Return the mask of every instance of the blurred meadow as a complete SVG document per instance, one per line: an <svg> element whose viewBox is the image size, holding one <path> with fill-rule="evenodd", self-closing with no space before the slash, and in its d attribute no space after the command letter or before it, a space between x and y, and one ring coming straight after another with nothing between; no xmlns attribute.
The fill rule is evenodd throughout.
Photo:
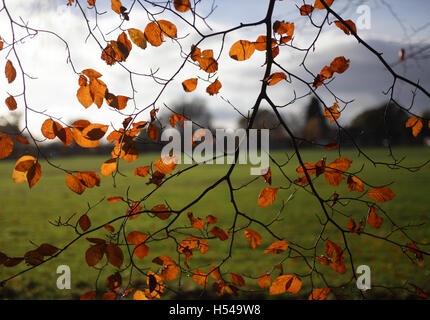
<svg viewBox="0 0 430 320"><path fill-rule="evenodd" d="M72 223L90 206L109 196L126 196L127 187L130 199L140 199L155 187L146 183L150 178L135 177L133 173L135 167L148 165L160 155L155 153L142 153L137 162L130 164L121 162L121 171L125 176L118 176L114 187L112 177L102 178L101 186L88 189L80 196L67 189L64 173L42 162L42 178L30 192L27 183L14 184L11 177L15 160L0 161L0 251L10 256L21 256L37 244L48 243L61 248L77 236L72 228L54 226L48 222L54 222L61 216L63 221L73 214ZM390 187L397 195L393 200L382 204L383 208L399 226L411 225L406 231L419 242L430 242L430 212L429 189L430 171L428 166L415 173L402 170L393 170L383 166L375 167L351 150L342 150L342 156L353 159L350 172L356 172L364 165L364 171L357 175L371 185L383 185L394 182ZM85 252L91 243L82 238L55 259L16 278L0 289L0 299L75 299L88 290L93 290L98 271L85 263ZM262 177L236 192L237 203L242 212L266 222L271 221L280 211L283 201L285 205L272 229L287 240L308 247L312 246L321 228L319 221L322 215L316 199L300 188L280 189L273 205L265 208L257 206L258 195L266 185ZM397 247L364 235L348 234L355 266L366 264L371 268L373 289L367 292L372 298L408 298L408 292L382 289L378 285L397 287L412 283L430 291L430 271L426 257L421 265L414 265ZM263 244L254 250L250 248L242 230L237 233L232 258L220 269L244 275L247 285L243 294L247 297L288 298L307 298L310 291L309 278L303 278L303 286L298 295L285 294L271 297L257 286L256 279L282 260L288 252L278 255L262 253L275 239L258 225L253 224L249 227L262 234ZM204 165L180 175L155 192L143 205L149 209L158 204L166 203L174 209L180 209L226 173L228 165ZM218 225L226 230L231 226L234 213L226 185L224 181L188 210L196 217L205 218L209 213L219 218ZM195 252L190 262L191 271L199 268L208 273L210 265L217 265L228 253L229 241L209 240L209 250L205 255ZM104 200L89 213L93 227L102 225L111 219L125 214L127 207L123 202L112 203ZM165 241L148 243L150 254L142 260L136 259L143 269L157 271L159 267L151 261L159 255L169 255L177 261L176 244L171 238ZM70 169L98 171L105 158L100 156L81 156L53 159L54 163ZM430 157L430 149L426 147L396 147L393 151L397 157L406 156L403 165L418 165ZM145 215L127 222L126 233L136 230L145 233L151 233L167 222ZM339 187L330 186L321 175L316 181L316 187L323 198L328 198L336 191L341 197L350 195L345 178ZM329 266L318 265L319 270L325 273L327 280L334 285L351 278L350 261L346 253L345 260L348 271L343 275L336 274ZM329 162L339 157L338 150L327 151L303 149L304 162L315 162L325 156ZM348 206L336 208L358 221L366 218L368 209L365 204L352 202ZM64 264L71 267L71 290L57 290L57 267ZM291 258L283 263L284 273L307 274L309 270L302 260ZM234 187L238 187L253 179L247 165L238 165L233 174ZM201 290L191 277L181 278L184 294L179 298L185 298L193 294L201 297ZM389 161L387 149L364 149L377 161ZM379 230L366 225L366 230L380 236L388 234L392 228L383 215L384 223ZM277 168L271 163L273 187L285 184L285 179ZM297 161L294 157L283 169L291 179L297 178ZM25 267L24 262L13 268L0 267L0 281ZM343 244L339 231L329 228L324 235L336 243ZM284 163L293 153L289 150L273 152L273 158ZM103 291L106 277L116 271L110 266L99 277L98 288ZM177 227L190 227L188 217L184 213L176 223ZM350 218L335 213L334 219L345 228ZM90 236L104 238L110 232L102 228ZM177 237L180 242L190 233L199 234L199 230L184 229L184 234ZM406 244L409 240L395 234L392 239ZM133 279L146 282L145 276L134 272ZM324 240L318 245L317 255L324 254ZM314 286L320 287L324 284L314 276ZM239 217L238 226L245 226L247 221ZM353 285L343 291L352 290L357 295L357 289ZM113 225L117 231L121 223L119 219ZM175 287L179 281L175 280L168 283ZM279 271L275 270L271 276L276 277ZM172 292L163 297L172 297Z"/></svg>

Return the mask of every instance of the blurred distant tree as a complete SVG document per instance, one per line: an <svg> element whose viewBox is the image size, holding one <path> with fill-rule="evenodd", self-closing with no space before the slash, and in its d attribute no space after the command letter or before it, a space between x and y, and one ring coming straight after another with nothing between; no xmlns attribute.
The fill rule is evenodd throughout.
<svg viewBox="0 0 430 320"><path fill-rule="evenodd" d="M391 104L389 104L365 111L352 120L350 127L350 132L359 143L363 145L369 145L380 146L389 144L393 145L406 144L421 144L423 140L422 135L415 138L410 133L410 129L405 127L405 123L408 119L408 115L402 110Z"/></svg>

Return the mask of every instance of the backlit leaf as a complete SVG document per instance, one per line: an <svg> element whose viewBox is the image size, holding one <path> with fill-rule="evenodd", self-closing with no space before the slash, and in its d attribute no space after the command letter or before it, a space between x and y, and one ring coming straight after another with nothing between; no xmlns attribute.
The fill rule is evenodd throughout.
<svg viewBox="0 0 430 320"><path fill-rule="evenodd" d="M261 235L257 232L251 229L247 229L243 232L245 232L245 235L246 239L252 248L254 249L262 244L262 239Z"/></svg>
<svg viewBox="0 0 430 320"><path fill-rule="evenodd" d="M264 253L271 253L278 254L283 252L287 249L289 245L286 241L281 240L273 243L267 248L265 249Z"/></svg>
<svg viewBox="0 0 430 320"><path fill-rule="evenodd" d="M300 279L296 276L292 275L282 275L275 279L275 280L272 284L269 291L271 295L277 294L281 294L287 292L295 294L297 294L301 288L302 283Z"/></svg>
<svg viewBox="0 0 430 320"><path fill-rule="evenodd" d="M197 86L198 80L197 78L191 78L182 82L182 85L185 92L191 92L195 90Z"/></svg>
<svg viewBox="0 0 430 320"><path fill-rule="evenodd" d="M9 60L8 60L5 67L5 75L8 81L8 83L12 83L16 78L16 71L14 67L12 62Z"/></svg>
<svg viewBox="0 0 430 320"><path fill-rule="evenodd" d="M326 300L327 296L330 292L330 288L316 288L318 289L314 289L310 295L309 294L308 300Z"/></svg>
<svg viewBox="0 0 430 320"><path fill-rule="evenodd" d="M207 87L206 90L207 93L212 96L213 95L218 94L218 93L222 86L221 82L219 80L215 80L215 82L214 82Z"/></svg>
<svg viewBox="0 0 430 320"><path fill-rule="evenodd" d="M10 97L6 98L5 103L9 110L12 111L16 110L17 108L17 103L14 97L12 96L8 96Z"/></svg>
<svg viewBox="0 0 430 320"><path fill-rule="evenodd" d="M239 61L243 61L249 59L253 54L255 50L255 46L254 43L246 40L239 40L233 44L230 50L229 54L232 59Z"/></svg>
<svg viewBox="0 0 430 320"><path fill-rule="evenodd" d="M378 216L376 213L379 209L373 206L371 206L369 210L368 218L367 219L367 223L371 226L375 228L380 228L383 222L383 218Z"/></svg>
<svg viewBox="0 0 430 320"><path fill-rule="evenodd" d="M191 7L190 0L174 0L174 5L175 9L179 12L186 12L191 9Z"/></svg>
<svg viewBox="0 0 430 320"><path fill-rule="evenodd" d="M141 30L132 28L130 28L129 30L128 28L128 33L132 42L142 49L146 49L147 45L147 42L144 34Z"/></svg>
<svg viewBox="0 0 430 320"><path fill-rule="evenodd" d="M274 201L276 198L278 190L278 188L264 188L260 194L259 196L258 203L259 206L264 207L270 206Z"/></svg>
<svg viewBox="0 0 430 320"><path fill-rule="evenodd" d="M67 173L66 176L66 183L70 190L80 195L85 191L85 187L79 179L73 175L69 173Z"/></svg>
<svg viewBox="0 0 430 320"><path fill-rule="evenodd" d="M391 190L390 188L386 187L381 187L379 188L374 188L368 191L368 194L370 198L378 202L384 202L392 200L395 196L395 195Z"/></svg>

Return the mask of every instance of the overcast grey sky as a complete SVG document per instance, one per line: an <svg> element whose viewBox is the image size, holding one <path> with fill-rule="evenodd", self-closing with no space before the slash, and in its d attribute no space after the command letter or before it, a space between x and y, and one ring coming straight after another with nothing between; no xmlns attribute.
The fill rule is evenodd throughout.
<svg viewBox="0 0 430 320"><path fill-rule="evenodd" d="M25 43L17 47L27 73L38 79L28 81L28 98L31 107L67 121L81 119L112 124L119 126L124 117L112 112L104 105L99 111L95 105L85 110L76 99L78 77L66 63L66 54L62 42L52 36L40 34L33 39L26 39ZM223 53L219 62L220 67L217 76L223 85L218 96L209 97L205 91L206 83L201 83L193 93L184 93L181 84L183 80L199 75L204 77L205 73L192 66L186 66L165 91L157 106L162 108L163 103L170 105L185 99L201 98L205 100L209 109L216 115L218 126L233 126L239 117L220 97L224 97L244 113L252 106L258 92L264 70L264 54L258 51L248 61L238 62L228 58L228 50L235 41L242 39L254 41L259 34L264 34L264 27L255 29L242 29L227 36ZM341 121L347 122L364 109L375 106L387 100L383 92L389 88L392 79L379 61L353 38L346 35L333 25L325 27L316 45L316 52L307 59L307 67L316 74L337 56L344 56L351 60L350 68L330 84L330 89L345 100L354 100L342 114ZM379 51L384 53L384 58L392 64L398 61L398 52L402 47L408 51L421 46L430 45L430 0L374 0L364 1L336 0L333 6L346 19L357 20L360 15L356 11L359 5L364 4L371 8L371 29L357 30L360 36ZM107 66L100 58L100 50L92 38L85 42L87 33L86 26L77 7L65 7L66 0L7 0L6 3L15 19L20 17L32 27L56 31L70 44L72 59L78 72L91 67L102 73L102 79L114 93L128 96L132 95L127 73L119 66ZM216 9L207 22L216 31L243 23L257 21L264 17L268 0L215 0ZM133 49L125 65L137 72L147 73L158 68L160 76L170 77L181 62L176 45L168 39L160 48L149 47L145 50ZM309 23L307 18L299 15L296 5L302 5L302 1L283 0L277 3L274 18L296 23L295 44L301 46L309 45L317 31ZM429 62L410 60L395 67L398 72L420 82L426 88L430 87ZM282 82L269 89L275 101L282 104L308 90L298 84ZM136 98L139 107L144 107L152 101L160 89L149 79L135 77L134 81L138 91ZM288 48L282 48L277 60L292 72L311 79L299 66L303 55ZM144 29L148 21L146 14L136 6L129 22L122 27ZM120 22L118 16L107 7L107 13L99 18L100 25L106 33ZM20 80L11 85L1 76L0 85L0 98L4 101L8 94L20 94ZM9 25L4 13L0 13L0 36L10 40ZM396 93L401 102L408 103L411 97L409 86L398 86ZM36 134L40 132L40 125L47 117L29 113L32 120L30 127ZM179 37L186 36L190 31L172 15L167 15L167 19L177 24ZM286 109L299 118L307 101L303 100ZM218 57L220 38L206 41L202 44L202 49L212 48ZM416 101L416 110L430 110L429 101L418 95ZM184 48L189 48L196 40L196 36L190 35L183 40ZM319 88L320 95L330 104L333 100L323 88ZM214 1L203 0L202 12L208 11ZM10 112L4 106L0 110L0 116L7 116ZM0 59L5 63L6 49L0 52ZM22 111L22 101L18 97L18 112ZM107 36L107 40L116 39L117 33ZM124 112L132 112L134 108L130 105ZM126 7L131 1L122 0ZM93 17L91 10L87 10L89 17ZM146 112L142 120L148 116Z"/></svg>

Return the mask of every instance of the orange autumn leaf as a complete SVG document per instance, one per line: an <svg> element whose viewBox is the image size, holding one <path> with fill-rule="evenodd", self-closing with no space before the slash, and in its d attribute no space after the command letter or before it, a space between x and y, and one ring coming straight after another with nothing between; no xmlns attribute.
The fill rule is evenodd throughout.
<svg viewBox="0 0 430 320"><path fill-rule="evenodd" d="M212 96L213 95L218 94L218 93L222 86L221 82L219 80L215 80L215 82L214 82L207 87L206 90L207 93Z"/></svg>
<svg viewBox="0 0 430 320"><path fill-rule="evenodd" d="M91 171L84 171L82 172L77 172L77 177L85 187L89 188L93 188L95 186L100 186L100 182L101 182L99 175L95 172Z"/></svg>
<svg viewBox="0 0 430 320"><path fill-rule="evenodd" d="M350 35L351 33L350 29L349 29L340 21L334 21L335 25L343 31L344 31L345 34ZM357 29L355 23L351 20L345 20L345 23L355 32L353 33L357 33Z"/></svg>
<svg viewBox="0 0 430 320"><path fill-rule="evenodd" d="M13 140L8 136L3 134L0 131L0 159L3 159L7 157L11 154L13 150L14 144Z"/></svg>
<svg viewBox="0 0 430 320"><path fill-rule="evenodd" d="M270 206L274 201L276 198L278 190L278 188L264 188L260 194L259 196L258 203L259 206L264 207Z"/></svg>
<svg viewBox="0 0 430 320"><path fill-rule="evenodd" d="M283 72L278 72L274 73L268 77L263 80L266 82L267 82L268 86L271 86L276 84L282 80L286 80L287 78L286 74Z"/></svg>
<svg viewBox="0 0 430 320"><path fill-rule="evenodd" d="M126 212L126 215L128 215L130 220L133 219L138 218L140 215L140 211L141 213L142 208L137 201L133 201L129 207Z"/></svg>
<svg viewBox="0 0 430 320"><path fill-rule="evenodd" d="M370 198L378 202L384 202L392 200L395 196L395 195L391 190L390 188L386 187L381 187L379 188L374 188L368 191L368 194Z"/></svg>
<svg viewBox="0 0 430 320"><path fill-rule="evenodd" d="M206 218L207 225L208 224L216 224L218 222L218 218L216 218L216 217L212 215L208 215Z"/></svg>
<svg viewBox="0 0 430 320"><path fill-rule="evenodd" d="M349 177L348 175L347 184L348 188L351 192L353 191L357 191L360 193L364 192L364 184L358 177L351 175Z"/></svg>
<svg viewBox="0 0 430 320"><path fill-rule="evenodd" d="M152 141L158 141L159 135L158 128L154 125L150 124L147 129L148 135Z"/></svg>
<svg viewBox="0 0 430 320"><path fill-rule="evenodd" d="M20 136L16 136L14 137L15 141L16 141L22 144L28 145L31 143L25 138ZM1 145L1 141L0 143Z"/></svg>
<svg viewBox="0 0 430 320"><path fill-rule="evenodd" d="M336 120L340 117L341 114L339 110L338 111L339 106L338 103L333 103L335 104L331 107L324 110L324 116L331 121L330 122L330 123L334 122Z"/></svg>
<svg viewBox="0 0 430 320"><path fill-rule="evenodd" d="M339 143L335 142L331 142L331 143L324 145L324 149L327 150L331 150L339 148Z"/></svg>
<svg viewBox="0 0 430 320"><path fill-rule="evenodd" d="M212 266L210 266L210 271L209 275L213 277L216 280L220 280L222 278L219 268L216 268Z"/></svg>
<svg viewBox="0 0 430 320"><path fill-rule="evenodd" d="M297 276L291 275L282 275L275 279L270 287L269 291L270 295L279 294L281 294L287 292L295 294L297 294L301 288L302 284L301 280Z"/></svg>
<svg viewBox="0 0 430 320"><path fill-rule="evenodd" d="M270 287L271 283L272 283L272 279L271 275L266 273L258 278L257 282L261 289L262 288L266 288Z"/></svg>
<svg viewBox="0 0 430 320"><path fill-rule="evenodd" d="M77 120L79 121L75 121L72 125L73 126L72 133L74 139L76 143L80 146L84 148L93 148L98 147L100 143L99 142L98 140L94 140L94 141L87 139L84 137L82 132L85 128L91 124L89 121L85 120Z"/></svg>
<svg viewBox="0 0 430 320"><path fill-rule="evenodd" d="M261 51L265 51L267 46L267 37L263 35L260 35L254 43L255 47L256 50ZM272 48L276 46L276 40L272 38L271 41L271 46Z"/></svg>
<svg viewBox="0 0 430 320"><path fill-rule="evenodd" d="M311 14L313 12L314 8L312 5L309 5L305 4L300 7L300 13L302 16L306 16Z"/></svg>
<svg viewBox="0 0 430 320"><path fill-rule="evenodd" d="M329 288L316 288L318 289L314 289L310 295L309 294L308 300L326 300L327 296L330 292L331 289Z"/></svg>
<svg viewBox="0 0 430 320"><path fill-rule="evenodd" d="M325 7L321 1L320 0L316 0L314 4L314 7L317 9L321 9L319 10L325 9ZM329 8L332 4L333 4L334 0L324 0L324 1Z"/></svg>
<svg viewBox="0 0 430 320"><path fill-rule="evenodd" d="M170 125L173 127L175 127L177 123L181 121L185 120L187 119L183 116L179 114L176 113L172 115L169 119ZM184 125L185 124L181 125L184 126Z"/></svg>
<svg viewBox="0 0 430 320"><path fill-rule="evenodd" d="M191 9L191 7L190 0L174 0L174 5L175 9L179 12L186 12Z"/></svg>
<svg viewBox="0 0 430 320"><path fill-rule="evenodd" d="M169 218L171 214L170 210L163 204L161 204L156 206L151 209L152 213L157 217L162 220L165 220Z"/></svg>
<svg viewBox="0 0 430 320"><path fill-rule="evenodd" d="M134 294L133 295L133 300L151 300L145 293L145 292L140 290L136 290Z"/></svg>
<svg viewBox="0 0 430 320"><path fill-rule="evenodd" d="M105 252L107 256L107 259L109 263L118 268L121 268L122 264L123 264L124 258L122 250L120 247L113 243L109 243L105 248Z"/></svg>
<svg viewBox="0 0 430 320"><path fill-rule="evenodd" d="M116 171L117 165L117 163L115 159L109 159L102 164L101 169L101 174L106 177L112 174Z"/></svg>
<svg viewBox="0 0 430 320"><path fill-rule="evenodd" d="M109 231L113 233L114 231L115 233L115 228L109 224L106 224L105 226L104 224L104 228Z"/></svg>
<svg viewBox="0 0 430 320"><path fill-rule="evenodd" d="M289 245L286 241L281 240L273 243L267 248L265 249L264 253L271 253L278 254L283 252L287 249Z"/></svg>
<svg viewBox="0 0 430 320"><path fill-rule="evenodd" d="M16 70L13 65L13 63L9 60L8 60L5 67L5 75L8 81L8 83L12 83L16 78Z"/></svg>
<svg viewBox="0 0 430 320"><path fill-rule="evenodd" d="M122 5L121 1L117 0L111 0L111 7L113 11L119 14L121 14L121 11Z"/></svg>
<svg viewBox="0 0 430 320"><path fill-rule="evenodd" d="M176 279L179 273L179 267L177 266L175 261L171 258L167 256L160 256L155 258L152 262L161 265L163 268L161 272L161 275L164 280L172 280Z"/></svg>
<svg viewBox="0 0 430 320"><path fill-rule="evenodd" d="M328 262L329 262L331 268L336 272L340 274L344 274L346 272L346 268L344 262L344 253L340 246L333 242L328 239L327 240L325 246L325 251L327 255L330 259Z"/></svg>
<svg viewBox="0 0 430 320"><path fill-rule="evenodd" d="M379 209L373 206L372 205L369 209L369 215L368 213L367 223L371 226L375 228L380 228L383 222L383 218L378 216L376 213Z"/></svg>
<svg viewBox="0 0 430 320"><path fill-rule="evenodd" d="M175 155L170 155L166 154L157 159L155 163L154 164L154 168L159 172L165 175L169 174L170 173L177 167L178 159Z"/></svg>
<svg viewBox="0 0 430 320"><path fill-rule="evenodd" d="M185 92L191 92L195 90L197 86L198 82L198 79L196 78L191 78L182 82L182 85Z"/></svg>
<svg viewBox="0 0 430 320"><path fill-rule="evenodd" d="M230 276L233 282L239 286L244 287L246 286L246 284L242 276L237 274L231 273L230 272Z"/></svg>
<svg viewBox="0 0 430 320"><path fill-rule="evenodd" d="M84 214L86 215L82 215L78 222L80 227L84 231L88 230L91 226L91 222L88 216L88 215Z"/></svg>
<svg viewBox="0 0 430 320"><path fill-rule="evenodd" d="M227 232L220 228L216 226L214 226L209 232L217 238L223 241L227 239L228 239L229 235Z"/></svg>
<svg viewBox="0 0 430 320"><path fill-rule="evenodd" d="M229 52L229 56L233 59L239 61L243 61L249 59L253 54L255 50L255 45L254 43L247 40L239 40L233 44Z"/></svg>
<svg viewBox="0 0 430 320"><path fill-rule="evenodd" d="M84 138L92 141L99 140L105 135L109 127L108 125L94 123L89 125L82 130L82 134Z"/></svg>
<svg viewBox="0 0 430 320"><path fill-rule="evenodd" d="M204 229L204 225L205 227L204 221L200 218L195 218L192 213L193 212L188 212L187 215L193 228L200 229L200 230Z"/></svg>
<svg viewBox="0 0 430 320"><path fill-rule="evenodd" d="M193 276L193 280L200 285L204 287L206 287L206 285L208 281L208 275L203 271L199 269L198 269L194 272Z"/></svg>
<svg viewBox="0 0 430 320"><path fill-rule="evenodd" d="M191 59L198 62L200 66L205 72L209 73L213 73L217 71L218 69L218 63L213 56L213 50L208 49L203 51L201 51L198 47L192 46L191 53Z"/></svg>
<svg viewBox="0 0 430 320"><path fill-rule="evenodd" d="M96 300L96 292L94 291L89 291L91 292L87 292L80 296L80 300Z"/></svg>
<svg viewBox="0 0 430 320"><path fill-rule="evenodd" d="M33 166L37 161L36 160L33 156L25 155L24 155L17 160L12 176L14 182L16 183L20 183L26 181L27 181L27 174L28 172ZM4 150L0 148L0 156ZM0 139L0 147L2 143L1 143L3 139L1 141Z"/></svg>
<svg viewBox="0 0 430 320"><path fill-rule="evenodd" d="M80 195L85 191L85 187L79 179L73 175L69 173L67 173L66 176L66 183L69 189L74 192Z"/></svg>
<svg viewBox="0 0 430 320"><path fill-rule="evenodd" d="M345 58L346 57L341 56L336 58L331 62L330 67L333 72L336 72L340 74L346 71L349 67L350 60Z"/></svg>
<svg viewBox="0 0 430 320"><path fill-rule="evenodd" d="M406 123L406 128L412 127L412 133L414 137L417 137L421 131L423 127L423 125L422 121L418 117L414 116L410 118L409 118Z"/></svg>
<svg viewBox="0 0 430 320"><path fill-rule="evenodd" d="M90 266L94 266L98 264L102 259L104 255L105 251L105 243L99 243L92 246L86 251L85 256L86 261L89 267Z"/></svg>
<svg viewBox="0 0 430 320"><path fill-rule="evenodd" d="M111 197L107 198L107 201L113 203L125 200L122 198L124 197L117 196L115 197Z"/></svg>
<svg viewBox="0 0 430 320"><path fill-rule="evenodd" d="M37 162L33 164L27 172L26 176L30 189L38 182L40 178L42 173L41 171L41 167L39 162Z"/></svg>
<svg viewBox="0 0 430 320"><path fill-rule="evenodd" d="M279 34L280 35L286 34L288 37L292 37L294 33L294 29L295 29L294 23L292 23L281 21L275 21L274 25L273 23L273 28L274 32Z"/></svg>
<svg viewBox="0 0 430 320"><path fill-rule="evenodd" d="M257 232L251 229L247 229L244 231L246 239L252 248L254 249L262 244L262 239L261 235Z"/></svg>
<svg viewBox="0 0 430 320"><path fill-rule="evenodd" d="M79 88L76 95L78 99L79 102L86 108L90 107L93 103L94 102L91 93L89 85L84 85Z"/></svg>
<svg viewBox="0 0 430 320"><path fill-rule="evenodd" d="M144 31L145 36L147 40L151 45L156 47L160 46L163 42L165 36L172 38L177 38L177 31L176 26L172 23L166 20L160 20L156 22L154 21L149 23L146 27Z"/></svg>
<svg viewBox="0 0 430 320"><path fill-rule="evenodd" d="M12 111L16 110L17 108L17 103L14 97L12 96L8 96L10 97L6 98L5 103L9 110Z"/></svg>
<svg viewBox="0 0 430 320"><path fill-rule="evenodd" d="M133 28L131 28L127 30L131 40L133 43L142 49L146 49L147 45L147 42L144 34L141 30Z"/></svg>
<svg viewBox="0 0 430 320"><path fill-rule="evenodd" d="M145 166L143 167L137 167L134 172L135 177L136 176L145 177L148 175L150 168L149 166Z"/></svg>

